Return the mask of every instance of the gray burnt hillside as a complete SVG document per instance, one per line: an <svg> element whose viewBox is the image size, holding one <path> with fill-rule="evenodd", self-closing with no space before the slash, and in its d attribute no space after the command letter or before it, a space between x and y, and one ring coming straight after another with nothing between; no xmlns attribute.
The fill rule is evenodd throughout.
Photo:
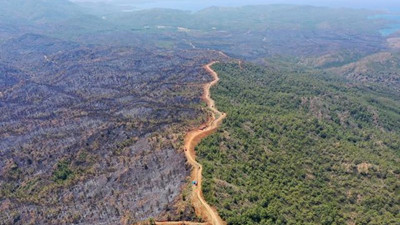
<svg viewBox="0 0 400 225"><path fill-rule="evenodd" d="M162 214L172 209L189 172L184 156L179 150L183 132L206 115L200 107L201 84L212 78L202 69L202 65L218 57L218 53L202 51L160 51L154 48L147 49L120 47L84 46L39 35L28 34L8 41L0 47L0 206L0 222L7 224L26 224L26 222L46 224L115 224L121 221L131 222Z"/></svg>

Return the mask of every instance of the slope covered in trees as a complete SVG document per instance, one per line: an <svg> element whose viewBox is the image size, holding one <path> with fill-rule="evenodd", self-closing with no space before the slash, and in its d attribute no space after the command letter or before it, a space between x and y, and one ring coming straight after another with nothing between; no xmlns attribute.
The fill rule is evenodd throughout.
<svg viewBox="0 0 400 225"><path fill-rule="evenodd" d="M197 148L199 158L204 167L204 192L207 200L218 208L220 215L230 224L396 224L400 223L399 210L399 191L400 107L398 94L389 92L378 86L365 87L358 83L321 74L317 71L308 71L303 73L274 71L249 64L240 66L236 64L218 64L213 67L219 74L221 81L219 85L213 89L212 95L221 111L227 112L228 116L219 132L203 141Z"/></svg>

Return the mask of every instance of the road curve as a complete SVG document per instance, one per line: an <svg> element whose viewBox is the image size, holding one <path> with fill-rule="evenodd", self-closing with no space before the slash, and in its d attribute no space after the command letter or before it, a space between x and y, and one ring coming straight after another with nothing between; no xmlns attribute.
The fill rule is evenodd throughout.
<svg viewBox="0 0 400 225"><path fill-rule="evenodd" d="M181 225L185 224L196 225L194 224L222 225L226 224L218 214L216 210L211 207L205 200L202 191L202 172L203 168L201 164L196 161L195 147L202 139L208 136L217 130L226 115L225 113L221 112L216 108L214 100L210 96L210 88L218 83L219 79L218 74L210 67L218 61L214 61L204 66L205 70L210 73L214 79L211 83L206 83L203 87L203 94L202 98L211 112L211 116L204 129L197 129L189 132L186 136L184 141L185 153L188 162L192 165L193 169L191 175L191 179L197 181L198 185L193 187L191 199L197 216L199 216L205 220L205 223L199 223L186 221L166 222L156 222L156 224L163 225Z"/></svg>

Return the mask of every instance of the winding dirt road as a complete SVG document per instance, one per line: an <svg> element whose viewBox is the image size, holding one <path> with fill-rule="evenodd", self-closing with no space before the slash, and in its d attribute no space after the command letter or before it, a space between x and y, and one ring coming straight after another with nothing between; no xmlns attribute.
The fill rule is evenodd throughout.
<svg viewBox="0 0 400 225"><path fill-rule="evenodd" d="M188 162L192 165L193 169L191 175L191 179L198 182L197 186L193 186L192 196L191 197L192 203L195 209L196 215L208 222L200 223L185 221L169 222L156 222L156 224L163 225L181 225L185 224L192 225L198 224L221 225L225 225L225 223L218 214L216 210L211 207L205 200L202 191L202 174L203 166L196 161L195 146L204 138L208 136L217 130L226 115L225 113L221 112L216 108L214 100L210 96L210 88L218 83L219 79L218 75L215 71L211 69L211 66L218 62L214 61L204 66L204 69L208 71L212 75L214 79L212 82L208 83L203 86L204 91L202 98L210 110L212 115L204 129L200 129L194 130L188 133L185 138L184 144L185 150L186 148L185 154Z"/></svg>

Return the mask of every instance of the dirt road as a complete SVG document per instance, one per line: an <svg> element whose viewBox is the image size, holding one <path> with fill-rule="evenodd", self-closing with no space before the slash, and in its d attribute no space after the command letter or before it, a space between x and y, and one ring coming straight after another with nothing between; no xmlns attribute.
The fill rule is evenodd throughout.
<svg viewBox="0 0 400 225"><path fill-rule="evenodd" d="M202 165L196 161L195 146L204 138L216 131L223 120L226 116L226 114L221 112L216 108L214 100L210 96L210 88L218 83L219 79L218 74L210 67L217 62L212 62L204 66L204 69L208 71L212 75L214 79L212 82L208 83L203 86L204 91L202 98L206 103L212 114L204 129L197 129L190 132L186 135L184 143L186 158L193 168L191 176L191 179L198 182L197 186L193 185L193 189L191 198L196 214L205 220L207 223L198 223L186 221L168 222L156 222L156 224L163 225L201 224L220 225L225 225L225 223L218 214L216 210L211 207L204 199L202 191Z"/></svg>

